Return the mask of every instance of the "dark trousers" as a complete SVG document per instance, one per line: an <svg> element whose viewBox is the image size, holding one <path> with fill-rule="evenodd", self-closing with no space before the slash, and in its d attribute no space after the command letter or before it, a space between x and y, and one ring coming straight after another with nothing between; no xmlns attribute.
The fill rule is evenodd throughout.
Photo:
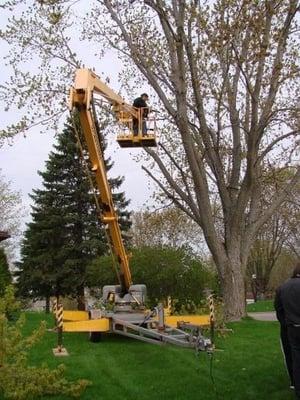
<svg viewBox="0 0 300 400"><path fill-rule="evenodd" d="M288 338L290 343L292 355L293 371L293 378L294 382L296 399L300 399L300 327L288 326Z"/></svg>
<svg viewBox="0 0 300 400"><path fill-rule="evenodd" d="M290 343L288 337L288 333L287 326L282 324L281 323L280 330L280 336L282 349L284 356L287 370L290 380L291 385L294 385L293 373L292 360L292 352Z"/></svg>
<svg viewBox="0 0 300 400"><path fill-rule="evenodd" d="M133 135L136 136L139 134L139 127L138 120L133 118ZM143 118L142 125L142 135L146 135L147 133L147 125L145 120Z"/></svg>
<svg viewBox="0 0 300 400"><path fill-rule="evenodd" d="M138 120L134 118L133 119L133 133L135 137L136 135L137 137L139 128L138 125Z"/></svg>

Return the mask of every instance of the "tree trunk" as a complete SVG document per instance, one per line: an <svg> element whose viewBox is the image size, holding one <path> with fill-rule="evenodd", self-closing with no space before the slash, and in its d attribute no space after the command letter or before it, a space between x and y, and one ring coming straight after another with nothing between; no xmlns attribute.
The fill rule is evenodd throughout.
<svg viewBox="0 0 300 400"><path fill-rule="evenodd" d="M241 263L237 261L229 261L227 268L225 268L225 273L222 282L222 287L224 306L224 316L226 321L234 321L238 320L246 315L246 311L245 304L246 306L245 293L245 285L243 269Z"/></svg>
<svg viewBox="0 0 300 400"><path fill-rule="evenodd" d="M79 287L77 293L77 307L79 311L85 311L85 300L84 291L84 287Z"/></svg>
<svg viewBox="0 0 300 400"><path fill-rule="evenodd" d="M251 289L253 297L254 302L257 302L257 283L256 279L253 279L252 277L251 282Z"/></svg>
<svg viewBox="0 0 300 400"><path fill-rule="evenodd" d="M45 309L46 314L49 314L50 312L50 297L48 296L46 296L45 302L46 300Z"/></svg>

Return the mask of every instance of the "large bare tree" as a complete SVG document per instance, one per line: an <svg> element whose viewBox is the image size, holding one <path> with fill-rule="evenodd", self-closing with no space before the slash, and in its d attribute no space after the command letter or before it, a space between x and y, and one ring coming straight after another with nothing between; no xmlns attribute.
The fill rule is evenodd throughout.
<svg viewBox="0 0 300 400"><path fill-rule="evenodd" d="M106 47L117 51L127 70L123 77L138 83L146 81L156 95L165 123L159 151L146 150L157 168L144 168L156 182L162 193L201 227L217 268L222 283L227 319L238 319L245 314L245 270L250 249L260 228L281 204L299 181L300 173L296 158L297 138L299 134L299 29L297 24L298 0L217 0L208 2L187 0L146 0L142 1L108 0L96 0L91 4L85 2L86 16L81 11L82 37L101 52ZM23 20L16 18L1 36L20 51L11 58L15 75L11 84L13 86L23 78L23 88L30 88L27 99L43 87L53 88L49 83L49 71L62 70L61 76L80 64L71 48L72 41L68 40L67 29L79 3L66 0L37 1L22 16ZM288 168L294 172L289 181L261 206L264 195L265 171L274 167L281 169ZM43 60L33 82L30 73L20 73L19 60L34 49ZM44 105L47 110L56 97L52 95ZM9 82L2 93L9 93ZM23 129L26 121L18 128Z"/></svg>

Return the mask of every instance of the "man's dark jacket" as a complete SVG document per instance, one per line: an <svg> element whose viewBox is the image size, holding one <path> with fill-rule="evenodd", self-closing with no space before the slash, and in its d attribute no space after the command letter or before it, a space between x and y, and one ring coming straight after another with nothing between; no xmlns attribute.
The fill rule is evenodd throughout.
<svg viewBox="0 0 300 400"><path fill-rule="evenodd" d="M137 108L144 108L143 113L143 118L147 118L149 109L148 110L148 106L145 100L144 100L140 97L139 97L135 99L133 103L133 106Z"/></svg>
<svg viewBox="0 0 300 400"><path fill-rule="evenodd" d="M277 316L280 323L288 325L300 325L300 276L290 279L282 285L277 289L274 304Z"/></svg>

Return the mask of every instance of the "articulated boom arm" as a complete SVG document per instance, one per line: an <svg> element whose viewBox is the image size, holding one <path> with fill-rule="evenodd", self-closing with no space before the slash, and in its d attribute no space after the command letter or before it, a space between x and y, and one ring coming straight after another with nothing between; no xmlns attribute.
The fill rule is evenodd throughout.
<svg viewBox="0 0 300 400"><path fill-rule="evenodd" d="M104 83L91 71L87 69L80 69L76 71L75 84L70 93L70 109L77 108L82 128L88 149L90 159L92 166L92 170L95 174L97 186L100 193L100 203L102 207L102 212L101 219L103 223L108 225L112 248L120 266L120 282L123 292L127 292L132 283L128 257L125 250L118 221L118 217L114 207L111 190L108 181L104 159L96 127L94 116L92 112L92 104L93 92L99 93L113 105L120 108L137 118L137 114L134 108L124 102L124 100Z"/></svg>
<svg viewBox="0 0 300 400"><path fill-rule="evenodd" d="M76 99L78 93L83 92L85 93L84 105L89 110L91 106L92 96L94 92L99 94L103 97L110 103L114 106L114 110L117 117L120 111L126 112L136 119L139 119L139 114L136 108L126 103L122 97L116 93L103 82L100 79L95 73L88 69L78 69L76 72L74 88L71 89L70 106L71 110L75 106L77 106Z"/></svg>

